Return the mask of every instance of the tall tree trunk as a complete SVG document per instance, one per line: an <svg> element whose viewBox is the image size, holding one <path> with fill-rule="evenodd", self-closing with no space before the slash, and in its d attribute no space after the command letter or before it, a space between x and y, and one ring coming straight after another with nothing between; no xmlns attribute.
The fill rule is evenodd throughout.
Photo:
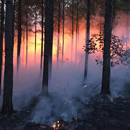
<svg viewBox="0 0 130 130"><path fill-rule="evenodd" d="M2 67L3 53L3 28L4 24L3 26L4 22L4 0L1 0L2 3L0 4L2 4L1 9L1 23L0 36L0 96L1 94L1 85L2 71Z"/></svg>
<svg viewBox="0 0 130 130"><path fill-rule="evenodd" d="M28 55L28 13L27 12L28 12L26 7L26 68L27 68Z"/></svg>
<svg viewBox="0 0 130 130"><path fill-rule="evenodd" d="M128 8L127 11L127 26L126 39L127 37L126 42L126 51L128 49L128 45L129 33L129 17Z"/></svg>
<svg viewBox="0 0 130 130"><path fill-rule="evenodd" d="M52 53L53 37L53 0L46 0L45 3L45 37L44 52L44 63L43 76L42 89L42 93L46 95L48 94L48 84L49 68L49 60L53 60L51 58Z"/></svg>
<svg viewBox="0 0 130 130"><path fill-rule="evenodd" d="M102 30L102 25L101 16L100 17L100 22L99 20L100 28L100 35ZM101 7L101 12L100 12L102 15L102 9Z"/></svg>
<svg viewBox="0 0 130 130"><path fill-rule="evenodd" d="M114 26L115 28L115 24L116 10L116 0L112 0L112 13L111 26L112 26L111 29L112 32L110 32L114 35L115 35L115 31ZM113 59L114 55L114 50L112 50L112 62L114 62L114 57ZM113 44L114 44L114 43L113 42ZM111 62L111 61L110 60L110 62Z"/></svg>
<svg viewBox="0 0 130 130"><path fill-rule="evenodd" d="M50 20L50 35L51 41L49 43L49 56L48 59L49 57L48 63L49 61L49 78L51 81L52 67L52 59L53 45L53 10L54 6L53 8L54 2L51 0L52 4L51 2L50 8L51 8L49 20Z"/></svg>
<svg viewBox="0 0 130 130"><path fill-rule="evenodd" d="M72 0L72 31L71 29L72 33L72 39L71 43L72 41L71 46L71 60L72 62L73 54L73 39L74 27L74 0Z"/></svg>
<svg viewBox="0 0 130 130"><path fill-rule="evenodd" d="M36 43L37 41L36 42L37 38L36 40L37 32L37 17L36 6L35 9L35 54L36 52ZM36 3L36 0L35 1Z"/></svg>
<svg viewBox="0 0 130 130"><path fill-rule="evenodd" d="M61 8L60 10L61 0L58 0L58 38L57 51L57 65L58 67L59 59L59 52L60 38L60 18L61 12L60 13Z"/></svg>
<svg viewBox="0 0 130 130"><path fill-rule="evenodd" d="M78 24L79 20L79 4L78 0L77 1L77 12L76 25L76 40L75 53L75 64L77 61L77 49L78 37L78 28L79 24L78 26L79 22Z"/></svg>
<svg viewBox="0 0 130 130"><path fill-rule="evenodd" d="M21 34L22 30L21 25L21 1L23 0L18 0L18 56L20 56L20 52L21 40Z"/></svg>
<svg viewBox="0 0 130 130"><path fill-rule="evenodd" d="M87 2L88 6L87 4L87 24L86 28L87 26L86 33L86 50L87 50L88 50L89 44L88 46L89 42L90 34L90 12L91 6L90 8L91 4L91 0L87 0L88 4ZM88 67L88 58L89 54L88 51L87 51L86 51L85 56L85 64L84 75L84 79L87 79Z"/></svg>
<svg viewBox="0 0 130 130"><path fill-rule="evenodd" d="M6 114L9 115L13 113L13 105L12 101L13 85L13 4L12 0L6 0L6 15L5 32L5 66L4 83L4 92L3 99L2 110L2 114Z"/></svg>
<svg viewBox="0 0 130 130"><path fill-rule="evenodd" d="M43 7L44 1L42 0L42 21L41 21L41 62L40 62L40 76L43 73L41 72L42 71L42 60L43 60L43 26L45 28L45 24L43 23L44 14L43 11L44 11L44 7ZM45 30L45 29L44 29ZM44 32L45 32L45 31Z"/></svg>
<svg viewBox="0 0 130 130"><path fill-rule="evenodd" d="M19 70L20 54L21 48L21 35L22 37L21 33L22 35L21 21L21 1L23 0L18 0L18 41L17 54L17 70Z"/></svg>
<svg viewBox="0 0 130 130"><path fill-rule="evenodd" d="M106 4L105 17L104 33L104 46L103 61L103 69L102 80L102 84L101 93L104 94L109 94L110 92L110 86L109 88L110 80L110 52L111 36L111 26L112 10L112 0L106 0Z"/></svg>
<svg viewBox="0 0 130 130"><path fill-rule="evenodd" d="M43 0L42 1L42 21L41 28L42 26L41 36L42 34L41 39L41 58L43 54L43 7L44 9L43 4Z"/></svg>
<svg viewBox="0 0 130 130"><path fill-rule="evenodd" d="M65 9L65 0L63 0L63 15L62 13L63 17L63 30L62 28L63 32L62 45L62 61L63 63L64 53L64 28L65 16L64 7Z"/></svg>

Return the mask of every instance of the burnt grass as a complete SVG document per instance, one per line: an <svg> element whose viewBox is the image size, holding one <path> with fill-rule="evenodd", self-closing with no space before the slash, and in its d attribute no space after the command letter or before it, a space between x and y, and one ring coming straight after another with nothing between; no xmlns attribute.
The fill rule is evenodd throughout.
<svg viewBox="0 0 130 130"><path fill-rule="evenodd" d="M124 92L121 92L125 95L122 97L118 96L113 99L115 100L111 101L110 102L110 98L106 95L103 95L99 94L90 99L89 103L88 104L84 104L81 106L83 106L79 111L80 116L76 121L74 118L74 120L70 122L66 122L62 120L59 119L59 125L60 123L59 129L62 130L130 130L130 85L126 85L125 90ZM48 126L45 124L36 124L32 122L31 123L32 116L31 118L31 113L36 105L38 98L34 98L30 103L29 106L24 107L19 111L12 114L12 116L8 116L0 114L0 130L53 130L55 129L51 127L53 126Z"/></svg>

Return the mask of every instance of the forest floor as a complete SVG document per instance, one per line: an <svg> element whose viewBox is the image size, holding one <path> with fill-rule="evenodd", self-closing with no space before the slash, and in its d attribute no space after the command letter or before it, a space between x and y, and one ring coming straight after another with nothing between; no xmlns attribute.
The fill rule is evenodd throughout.
<svg viewBox="0 0 130 130"><path fill-rule="evenodd" d="M65 130L130 130L130 85L126 85L125 90L123 93L125 95L124 97L120 97L118 96L111 102L108 97L100 94L97 95L90 100L89 104L84 104L84 109L80 110L79 111L80 115L81 115L80 119L75 119L71 122L65 122L61 120L58 121L55 129L50 126L43 125L37 124L31 122L31 116L30 116L33 109L36 104L34 102L36 102L37 99L33 100L33 102L29 107L26 107L22 109L22 111L17 112L13 114L14 115L8 117L0 114L0 130L58 130L56 129Z"/></svg>

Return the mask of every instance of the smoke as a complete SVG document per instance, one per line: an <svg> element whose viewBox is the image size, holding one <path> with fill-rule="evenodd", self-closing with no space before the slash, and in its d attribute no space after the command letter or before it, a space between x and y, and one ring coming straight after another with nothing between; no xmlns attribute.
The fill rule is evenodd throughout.
<svg viewBox="0 0 130 130"><path fill-rule="evenodd" d="M42 124L52 125L56 120L60 120L61 119L69 122L76 118L81 118L82 116L79 111L84 109L84 105L88 104L90 100L90 98L100 93L101 89L102 69L102 67L97 65L94 59L96 57L94 54L89 57L88 73L88 77L87 81L83 82L83 75L84 65L83 61L80 65L80 66L70 62L66 62L63 64L59 65L59 66L58 70L55 65L53 66L52 79L49 85L49 92L50 96L47 98L41 98L41 99L35 108L33 114L33 118L32 122L34 122ZM120 65L114 68L111 68L111 80L110 84L111 94L111 102L117 96L121 96L123 97L124 86L127 82L128 84L128 79L126 78L127 73L129 75L126 71L126 67L124 66L120 66Z"/></svg>
<svg viewBox="0 0 130 130"><path fill-rule="evenodd" d="M90 98L100 93L101 89L102 73L102 66L96 65L95 58L100 54L96 53L89 56L88 75L87 81L83 81L84 67L84 51L82 48L85 42L85 31L82 27L82 31L80 32L79 39L77 57L77 63L73 62L69 60L64 61L64 63L59 63L58 69L57 67L54 54L51 82L50 80L49 87L49 97L45 97L41 98L34 110L32 114L32 122L43 124L51 125L57 120L61 119L69 122L76 118L81 118L80 111L84 110L84 105L88 105ZM25 60L24 56L21 62L21 65L19 69L19 73L17 75L16 69L16 65L14 65L14 87L13 94L14 110L20 110L24 106L28 105L29 101L34 97L40 93L42 88L41 83L42 85L42 77L39 72L40 66L40 50L40 46L38 46L36 62L33 66L34 60L32 57L33 53L30 46L30 55L28 55L28 68L25 67ZM117 96L125 96L125 92L124 87L129 81L130 74L129 71L129 65L128 67L121 65L111 68L111 79L110 83L111 97L111 102ZM70 51L71 39L67 34L66 38L65 54L64 58L70 58ZM116 35L122 36L122 31L123 27L117 32L117 28L115 28ZM93 30L94 34L100 32L94 28ZM0 97L0 109L2 102L2 97ZM56 47L54 47L54 52L56 52ZM68 41L68 37L70 38ZM16 59L13 60L16 61ZM85 110L88 111L90 110Z"/></svg>

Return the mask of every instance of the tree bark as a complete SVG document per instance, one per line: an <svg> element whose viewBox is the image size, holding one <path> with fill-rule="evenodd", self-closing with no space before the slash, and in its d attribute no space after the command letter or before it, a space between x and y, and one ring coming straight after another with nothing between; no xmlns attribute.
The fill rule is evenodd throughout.
<svg viewBox="0 0 130 130"><path fill-rule="evenodd" d="M27 67L28 55L28 12L26 7L26 69Z"/></svg>
<svg viewBox="0 0 130 130"><path fill-rule="evenodd" d="M59 59L59 52L60 38L60 17L61 13L60 12L61 8L60 10L61 1L59 0L58 3L58 38L57 51L57 65L58 67Z"/></svg>
<svg viewBox="0 0 130 130"><path fill-rule="evenodd" d="M3 26L4 22L4 0L1 0L2 4L1 2L1 23L0 36L0 96L1 94L1 84L2 72L2 68L3 54L3 28L4 24Z"/></svg>
<svg viewBox="0 0 130 130"><path fill-rule="evenodd" d="M62 45L62 61L63 63L64 53L64 28L65 16L64 7L65 9L65 0L63 0L63 15L62 13L63 17L63 32Z"/></svg>
<svg viewBox="0 0 130 130"><path fill-rule="evenodd" d="M72 0L72 31L71 29L72 33L72 39L71 43L72 41L71 46L71 60L72 62L73 54L73 40L74 28L74 0Z"/></svg>
<svg viewBox="0 0 130 130"><path fill-rule="evenodd" d="M49 69L49 61L52 60L52 53L53 37L53 0L46 0L45 3L45 37L44 52L44 65L43 74L42 89L42 93L46 95L48 95L48 85Z"/></svg>
<svg viewBox="0 0 130 130"><path fill-rule="evenodd" d="M12 0L6 0L6 14L5 31L5 64L4 81L4 92L3 99L2 110L2 114L4 114L9 115L13 113L13 105L12 101L13 85L13 39L12 41L13 37L13 4Z"/></svg>
<svg viewBox="0 0 130 130"><path fill-rule="evenodd" d="M110 85L109 87L110 83L110 52L111 36L111 28L112 24L111 26L112 9L112 0L106 0L106 4L105 17L104 33L104 46L103 61L103 67L102 80L102 84L101 93L104 94L109 94L110 92Z"/></svg>
<svg viewBox="0 0 130 130"><path fill-rule="evenodd" d="M36 52L36 46L37 38L36 40L37 32L37 17L36 6L35 9L35 54ZM35 1L36 3L36 0Z"/></svg>
<svg viewBox="0 0 130 130"><path fill-rule="evenodd" d="M41 58L43 54L43 0L42 1L42 21L41 28L42 26L41 37Z"/></svg>
<svg viewBox="0 0 130 130"><path fill-rule="evenodd" d="M14 46L14 42L15 30L15 6L16 0L14 0L13 7L13 13L14 11L13 16L13 22L14 20L13 25L13 48Z"/></svg>
<svg viewBox="0 0 130 130"><path fill-rule="evenodd" d="M76 25L76 40L75 53L75 64L77 61L77 49L78 37L78 32L79 22L78 24L79 20L79 4L78 0L77 1L77 12Z"/></svg>
<svg viewBox="0 0 130 130"><path fill-rule="evenodd" d="M21 25L21 1L23 0L18 0L18 56L20 56L20 52L21 40L21 34L22 30Z"/></svg>
<svg viewBox="0 0 130 130"><path fill-rule="evenodd" d="M126 51L128 49L128 45L129 33L129 17L128 8L127 11L127 26L126 39L127 37L126 42Z"/></svg>
<svg viewBox="0 0 130 130"><path fill-rule="evenodd" d="M85 64L84 75L84 79L87 79L88 67L88 55L89 57L88 49L89 45L90 31L90 14L91 4L91 0L86 1L88 2L87 9L87 24L86 28L87 26L86 33L86 50L87 50L85 54Z"/></svg>

